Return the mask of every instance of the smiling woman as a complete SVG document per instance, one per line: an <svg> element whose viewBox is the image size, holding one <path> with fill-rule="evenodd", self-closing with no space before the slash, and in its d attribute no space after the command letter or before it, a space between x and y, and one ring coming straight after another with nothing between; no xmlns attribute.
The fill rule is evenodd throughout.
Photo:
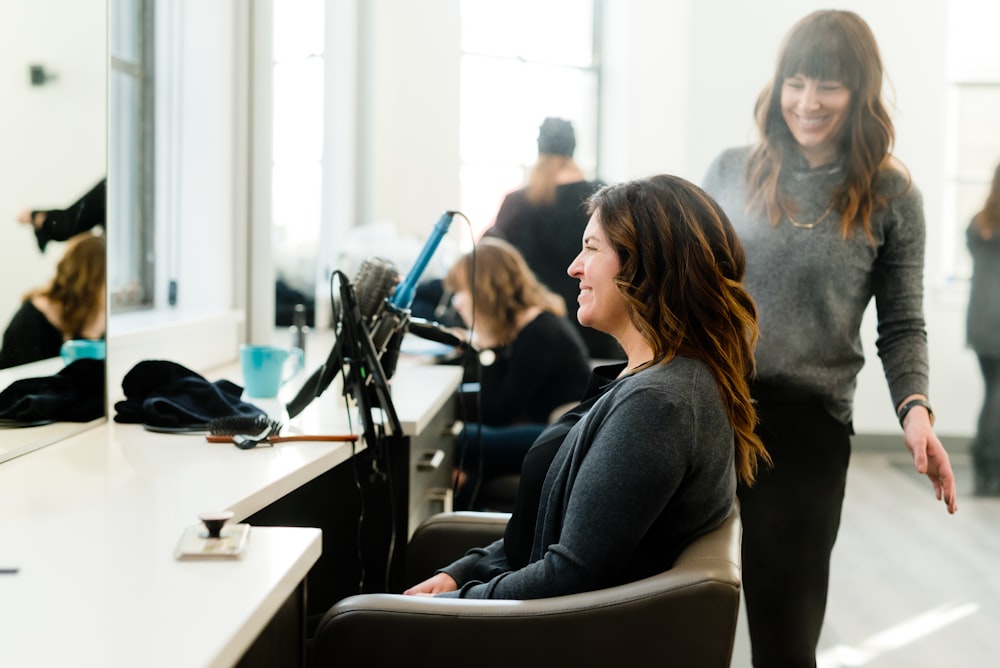
<svg viewBox="0 0 1000 668"><path fill-rule="evenodd" d="M0 285L0 322L4 328L22 307L26 292L49 282L68 247L65 241L51 240L42 251L33 226L18 222L19 211L65 210L104 178L106 170L106 95L107 13L106 0L40 0L29 3L4 3L0 9L0 43L4 43L5 65L9 71L0 113L0 138L6 155L0 166L0 257L5 279ZM28 429L6 430L1 438L0 460L58 440L79 430L85 423L62 423ZM64 368L56 347L46 359L0 371L0 392L22 379L51 377Z"/></svg>

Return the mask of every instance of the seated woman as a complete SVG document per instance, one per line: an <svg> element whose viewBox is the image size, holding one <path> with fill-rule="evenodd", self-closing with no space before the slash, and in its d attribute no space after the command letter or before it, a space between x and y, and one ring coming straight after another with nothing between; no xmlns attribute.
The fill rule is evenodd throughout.
<svg viewBox="0 0 1000 668"><path fill-rule="evenodd" d="M537 280L518 251L501 239L486 238L480 241L475 251L462 256L450 269L444 282L453 295L453 305L466 325L470 327L476 348L480 351L472 376L480 381L479 398L467 407L466 426L456 439L459 491L454 503L456 510L474 507L478 484L493 477L519 473L525 453L545 427L554 408L581 400L590 372L586 347L566 315L563 301Z"/></svg>
<svg viewBox="0 0 1000 668"><path fill-rule="evenodd" d="M583 236L583 249L568 269L580 286L578 317L582 323L613 335L627 354L627 362L597 369L585 401L544 430L525 458L517 504L502 540L471 552L404 593L472 598L533 599L590 591L641 579L670 568L680 551L693 539L719 526L731 513L738 479L750 483L767 455L754 431L755 415L748 388L757 333L755 305L741 284L745 263L742 247L724 211L699 188L680 178L662 175L603 188L588 201L591 217Z"/></svg>
<svg viewBox="0 0 1000 668"><path fill-rule="evenodd" d="M55 276L47 285L29 291L4 332L0 357L0 369L58 356L63 342L72 339L104 339L106 317L105 300L106 262L104 237L85 233L69 240L66 251L58 263Z"/></svg>

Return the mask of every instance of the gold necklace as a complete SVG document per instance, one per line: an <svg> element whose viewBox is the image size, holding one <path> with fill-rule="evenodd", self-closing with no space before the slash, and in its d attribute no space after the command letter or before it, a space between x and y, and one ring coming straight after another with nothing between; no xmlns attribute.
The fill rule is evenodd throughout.
<svg viewBox="0 0 1000 668"><path fill-rule="evenodd" d="M796 220L789 211L784 211L785 215L793 226L805 229L811 229L815 227L825 220L832 211L833 209L833 202L831 202L823 213L812 223L802 223Z"/></svg>

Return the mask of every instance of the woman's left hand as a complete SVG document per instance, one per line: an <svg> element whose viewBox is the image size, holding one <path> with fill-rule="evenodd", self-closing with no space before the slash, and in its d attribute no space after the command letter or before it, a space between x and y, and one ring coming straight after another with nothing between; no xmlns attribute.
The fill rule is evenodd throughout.
<svg viewBox="0 0 1000 668"><path fill-rule="evenodd" d="M955 480L948 455L944 447L934 432L927 411L921 408L914 408L906 417L904 423L904 442L912 454L916 471L927 476L934 487L936 498L945 502L949 513L955 513L957 509L957 500Z"/></svg>

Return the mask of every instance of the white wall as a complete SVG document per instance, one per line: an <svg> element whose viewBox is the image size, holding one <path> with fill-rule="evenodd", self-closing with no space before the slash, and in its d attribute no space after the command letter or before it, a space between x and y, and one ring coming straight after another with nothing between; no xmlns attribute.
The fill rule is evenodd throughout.
<svg viewBox="0 0 1000 668"><path fill-rule="evenodd" d="M4 2L0 7L0 42L5 57L0 58L0 90L4 91L0 108L0 142L4 156L0 164L0 261L4 277L0 284L0 326L4 327L19 305L24 291L50 280L65 244L51 243L44 254L39 253L32 230L14 221L18 211L27 208L62 208L73 203L105 175L106 144L107 18L104 0L34 0L30 2ZM58 78L42 86L29 85L29 65L42 64Z"/></svg>

